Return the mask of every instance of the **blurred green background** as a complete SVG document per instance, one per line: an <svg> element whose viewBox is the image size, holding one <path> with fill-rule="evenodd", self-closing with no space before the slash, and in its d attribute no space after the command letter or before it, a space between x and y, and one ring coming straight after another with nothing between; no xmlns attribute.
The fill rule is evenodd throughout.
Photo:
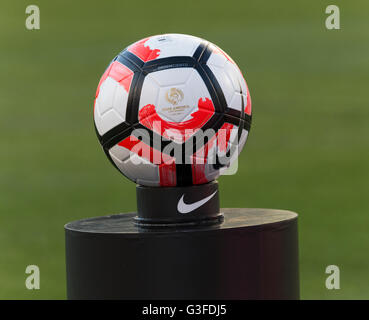
<svg viewBox="0 0 369 320"><path fill-rule="evenodd" d="M2 1L0 5L0 227L0 299L62 299L66 298L63 224L82 218L135 210L135 186L114 169L101 150L94 132L92 116L94 94L99 78L112 58L127 45L149 35L164 33L187 33L202 37L217 44L231 55L245 73L253 101L253 125L248 143L241 156L237 175L220 178L222 207L262 207L294 210L299 213L301 297L305 299L369 299L369 293L369 169L369 1L363 1L223 1L32 1ZM38 5L41 12L41 30L30 31L25 28L25 7L30 4ZM25 267L30 264L39 265L41 272L41 289L29 291L25 287ZM337 4L341 11L341 30L326 30L325 25L325 8L330 4ZM325 289L325 267L332 264L339 265L341 272L341 290Z"/></svg>

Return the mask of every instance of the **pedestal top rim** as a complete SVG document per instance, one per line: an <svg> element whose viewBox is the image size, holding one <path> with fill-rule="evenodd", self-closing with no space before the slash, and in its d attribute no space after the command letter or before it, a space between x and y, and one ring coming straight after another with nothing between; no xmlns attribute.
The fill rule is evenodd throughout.
<svg viewBox="0 0 369 320"><path fill-rule="evenodd" d="M242 229L246 228L251 229L263 229L278 228L284 224L288 224L297 219L298 215L294 212L287 210L272 209L252 208L222 208L221 211L224 215L224 222L219 225L203 227L179 228L153 229L143 229L136 226L133 219L136 215L136 212L124 213L110 215L83 219L67 223L64 227L67 232L93 234L102 235L100 234L115 235L134 235L146 233L155 234L159 233L161 234L177 232L193 232L197 230L204 231L235 229Z"/></svg>

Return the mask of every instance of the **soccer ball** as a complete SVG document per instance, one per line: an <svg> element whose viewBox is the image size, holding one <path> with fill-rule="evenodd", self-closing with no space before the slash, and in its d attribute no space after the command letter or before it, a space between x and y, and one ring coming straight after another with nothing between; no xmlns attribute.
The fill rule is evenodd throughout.
<svg viewBox="0 0 369 320"><path fill-rule="evenodd" d="M223 51L212 43L190 35L174 34L166 34L145 38L129 46L115 57L102 76L97 88L94 104L94 121L97 135L105 153L115 167L127 177L138 184L146 186L185 186L203 184L214 180L235 162L247 139L251 123L251 101L249 91L241 72L233 60Z"/></svg>

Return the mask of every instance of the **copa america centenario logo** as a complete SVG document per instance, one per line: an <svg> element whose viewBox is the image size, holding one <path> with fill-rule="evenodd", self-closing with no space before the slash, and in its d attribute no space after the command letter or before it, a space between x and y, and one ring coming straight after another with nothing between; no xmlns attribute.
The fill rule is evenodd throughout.
<svg viewBox="0 0 369 320"><path fill-rule="evenodd" d="M183 100L184 96L183 92L180 89L176 88L170 88L166 93L166 100L172 104L172 105L176 105Z"/></svg>

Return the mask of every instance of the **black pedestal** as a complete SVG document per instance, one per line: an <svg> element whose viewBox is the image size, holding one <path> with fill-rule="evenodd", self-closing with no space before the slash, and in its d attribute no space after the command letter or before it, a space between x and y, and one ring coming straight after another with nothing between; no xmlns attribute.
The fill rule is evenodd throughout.
<svg viewBox="0 0 369 320"><path fill-rule="evenodd" d="M65 225L66 238L67 294L69 299L299 299L297 215L288 211L264 209L221 209L225 219L221 224L186 228L162 228L149 229L138 227L133 220L137 213L130 213L80 220Z"/></svg>

